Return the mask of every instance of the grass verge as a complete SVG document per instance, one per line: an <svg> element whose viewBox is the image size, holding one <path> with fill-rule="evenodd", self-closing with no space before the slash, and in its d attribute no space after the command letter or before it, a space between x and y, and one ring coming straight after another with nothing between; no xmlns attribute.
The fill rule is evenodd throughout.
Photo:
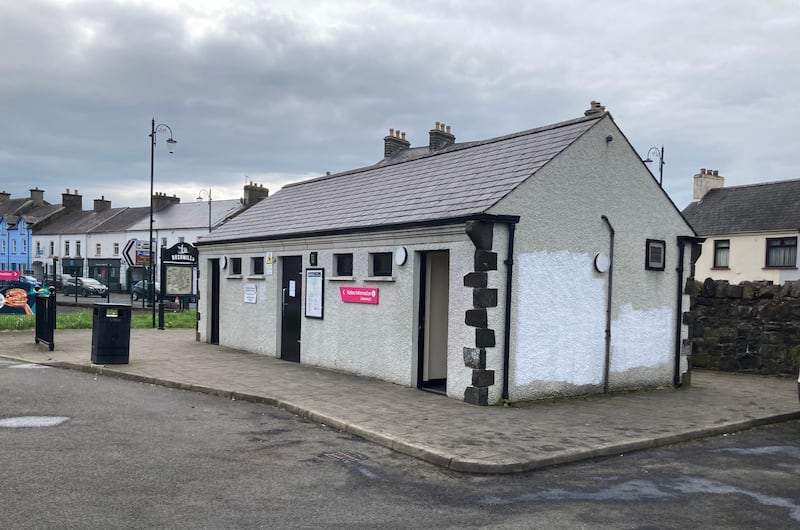
<svg viewBox="0 0 800 530"><path fill-rule="evenodd" d="M56 321L56 329L91 329L93 325L93 311L81 311L57 314ZM12 331L35 329L35 315L0 315L0 331ZM196 312L192 310L180 312L165 312L164 321L165 328L175 328L194 329L196 324ZM145 313L133 312L131 319L131 328L150 328L152 324L152 313Z"/></svg>

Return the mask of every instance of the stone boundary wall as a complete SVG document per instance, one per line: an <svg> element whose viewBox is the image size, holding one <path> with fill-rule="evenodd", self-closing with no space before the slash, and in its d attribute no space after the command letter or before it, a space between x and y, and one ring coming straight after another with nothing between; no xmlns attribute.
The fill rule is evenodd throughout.
<svg viewBox="0 0 800 530"><path fill-rule="evenodd" d="M689 328L689 335L692 346L692 366L721 371L745 372L774 375L797 375L800 362L800 281L793 281L780 285L774 285L770 282L743 282L735 286L723 280L713 280L709 278L702 283L691 280L686 284L691 300L691 311L684 314L684 320Z"/></svg>

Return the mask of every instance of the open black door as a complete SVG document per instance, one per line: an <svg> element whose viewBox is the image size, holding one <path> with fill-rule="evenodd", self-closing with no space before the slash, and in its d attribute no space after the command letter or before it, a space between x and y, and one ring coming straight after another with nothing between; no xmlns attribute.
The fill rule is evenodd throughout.
<svg viewBox="0 0 800 530"><path fill-rule="evenodd" d="M300 362L301 303L302 271L302 256L286 256L281 258L282 262L282 276L281 293L282 305L281 328L281 359L294 362Z"/></svg>
<svg viewBox="0 0 800 530"><path fill-rule="evenodd" d="M219 259L210 259L208 263L209 269L209 297L207 310L210 316L210 328L209 343L214 344L219 344L219 312L220 278L220 266Z"/></svg>

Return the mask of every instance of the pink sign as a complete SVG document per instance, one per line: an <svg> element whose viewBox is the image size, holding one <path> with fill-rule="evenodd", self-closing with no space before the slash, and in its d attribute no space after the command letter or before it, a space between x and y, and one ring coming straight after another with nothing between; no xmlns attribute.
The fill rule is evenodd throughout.
<svg viewBox="0 0 800 530"><path fill-rule="evenodd" d="M378 304L379 296L379 289L372 287L339 287L341 300L346 303Z"/></svg>
<svg viewBox="0 0 800 530"><path fill-rule="evenodd" d="M21 271L17 270L11 271L13 270L0 270L0 280L14 281L18 281L21 275Z"/></svg>

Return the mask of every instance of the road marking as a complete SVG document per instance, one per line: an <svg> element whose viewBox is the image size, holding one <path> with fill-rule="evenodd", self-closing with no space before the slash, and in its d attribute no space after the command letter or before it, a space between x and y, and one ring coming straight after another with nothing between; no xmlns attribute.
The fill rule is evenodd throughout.
<svg viewBox="0 0 800 530"><path fill-rule="evenodd" d="M15 428L38 427L51 427L60 425L69 419L68 417L52 416L20 416L22 417L2 418L0 420L0 428Z"/></svg>

